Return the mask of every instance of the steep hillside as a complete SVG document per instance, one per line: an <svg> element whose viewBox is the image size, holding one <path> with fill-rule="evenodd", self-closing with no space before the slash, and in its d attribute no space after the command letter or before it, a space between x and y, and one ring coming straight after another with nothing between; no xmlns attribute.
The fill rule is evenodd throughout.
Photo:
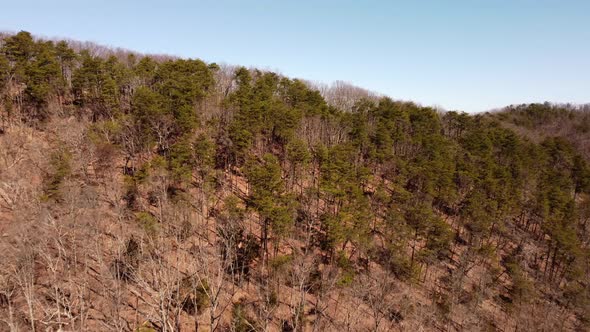
<svg viewBox="0 0 590 332"><path fill-rule="evenodd" d="M0 331L16 331L502 331L587 331L590 327L590 171L585 143L576 137L548 133L544 125L522 123L521 113L540 106L531 105L495 114L480 115L446 112L380 97L344 84L318 89L305 82L254 69L223 67L198 60L146 56L123 51L85 50L78 44L37 40L25 31L0 41L0 294ZM548 114L541 110L528 118L534 121ZM571 110L572 117L585 117L585 110Z"/></svg>

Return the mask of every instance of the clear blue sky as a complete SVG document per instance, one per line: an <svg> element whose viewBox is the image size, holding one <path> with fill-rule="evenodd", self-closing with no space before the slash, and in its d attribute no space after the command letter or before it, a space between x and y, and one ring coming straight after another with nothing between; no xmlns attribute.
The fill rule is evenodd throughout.
<svg viewBox="0 0 590 332"><path fill-rule="evenodd" d="M400 1L352 0L177 1L129 1L1 0L0 30L26 30L38 35L78 39L145 52L163 53L274 70L289 76L325 82L341 80L400 99L473 112L515 103L543 101L590 103L590 0L414 0Z"/></svg>

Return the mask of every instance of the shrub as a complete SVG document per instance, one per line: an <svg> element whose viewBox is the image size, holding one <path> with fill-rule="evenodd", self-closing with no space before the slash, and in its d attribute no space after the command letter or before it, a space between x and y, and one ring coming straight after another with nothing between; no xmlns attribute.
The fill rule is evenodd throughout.
<svg viewBox="0 0 590 332"><path fill-rule="evenodd" d="M154 216L147 212L141 211L143 212L138 212L136 215L136 219L137 221L144 230L149 236L155 236L158 230L158 222L156 218Z"/></svg>
<svg viewBox="0 0 590 332"><path fill-rule="evenodd" d="M43 201L53 200L57 201L61 200L61 186L66 177L70 175L71 171L71 154L66 149L60 149L52 154L50 160L50 171L45 181L42 199Z"/></svg>
<svg viewBox="0 0 590 332"><path fill-rule="evenodd" d="M232 319L231 323L232 327L231 331L242 332L252 332L256 331L256 323L254 319L247 313L245 304L243 302L239 302L234 304L232 310Z"/></svg>
<svg viewBox="0 0 590 332"><path fill-rule="evenodd" d="M202 282L193 277L186 277L181 281L181 285L179 289L180 294L178 294L181 300L181 304L182 310L191 315L197 314L201 314L205 308L207 308L209 304L209 300L208 293L209 287L207 282Z"/></svg>
<svg viewBox="0 0 590 332"><path fill-rule="evenodd" d="M293 255L279 255L269 260L269 264L270 268L274 271L282 271L288 268L293 259Z"/></svg>

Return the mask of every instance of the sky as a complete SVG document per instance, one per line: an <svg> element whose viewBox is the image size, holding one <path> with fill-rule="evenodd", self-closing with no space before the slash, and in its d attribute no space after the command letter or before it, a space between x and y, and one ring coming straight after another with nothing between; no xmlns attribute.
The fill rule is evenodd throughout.
<svg viewBox="0 0 590 332"><path fill-rule="evenodd" d="M143 1L0 0L0 31L25 30L39 36L69 38L150 53L167 54L276 71L287 76L326 83L341 80L397 99L414 101L423 105L470 112L480 112L512 104L549 101L554 102L590 103L590 1L586 0L356 0L291 0Z"/></svg>

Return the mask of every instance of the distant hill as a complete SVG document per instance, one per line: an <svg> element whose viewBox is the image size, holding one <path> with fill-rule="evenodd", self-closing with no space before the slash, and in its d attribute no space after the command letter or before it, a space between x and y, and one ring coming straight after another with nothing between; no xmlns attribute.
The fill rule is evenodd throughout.
<svg viewBox="0 0 590 332"><path fill-rule="evenodd" d="M510 106L496 112L491 113L491 117L500 121L517 132L537 142L549 137L562 137L575 146L586 158L590 157L590 105L564 105L545 103L543 104L526 104L515 106Z"/></svg>

